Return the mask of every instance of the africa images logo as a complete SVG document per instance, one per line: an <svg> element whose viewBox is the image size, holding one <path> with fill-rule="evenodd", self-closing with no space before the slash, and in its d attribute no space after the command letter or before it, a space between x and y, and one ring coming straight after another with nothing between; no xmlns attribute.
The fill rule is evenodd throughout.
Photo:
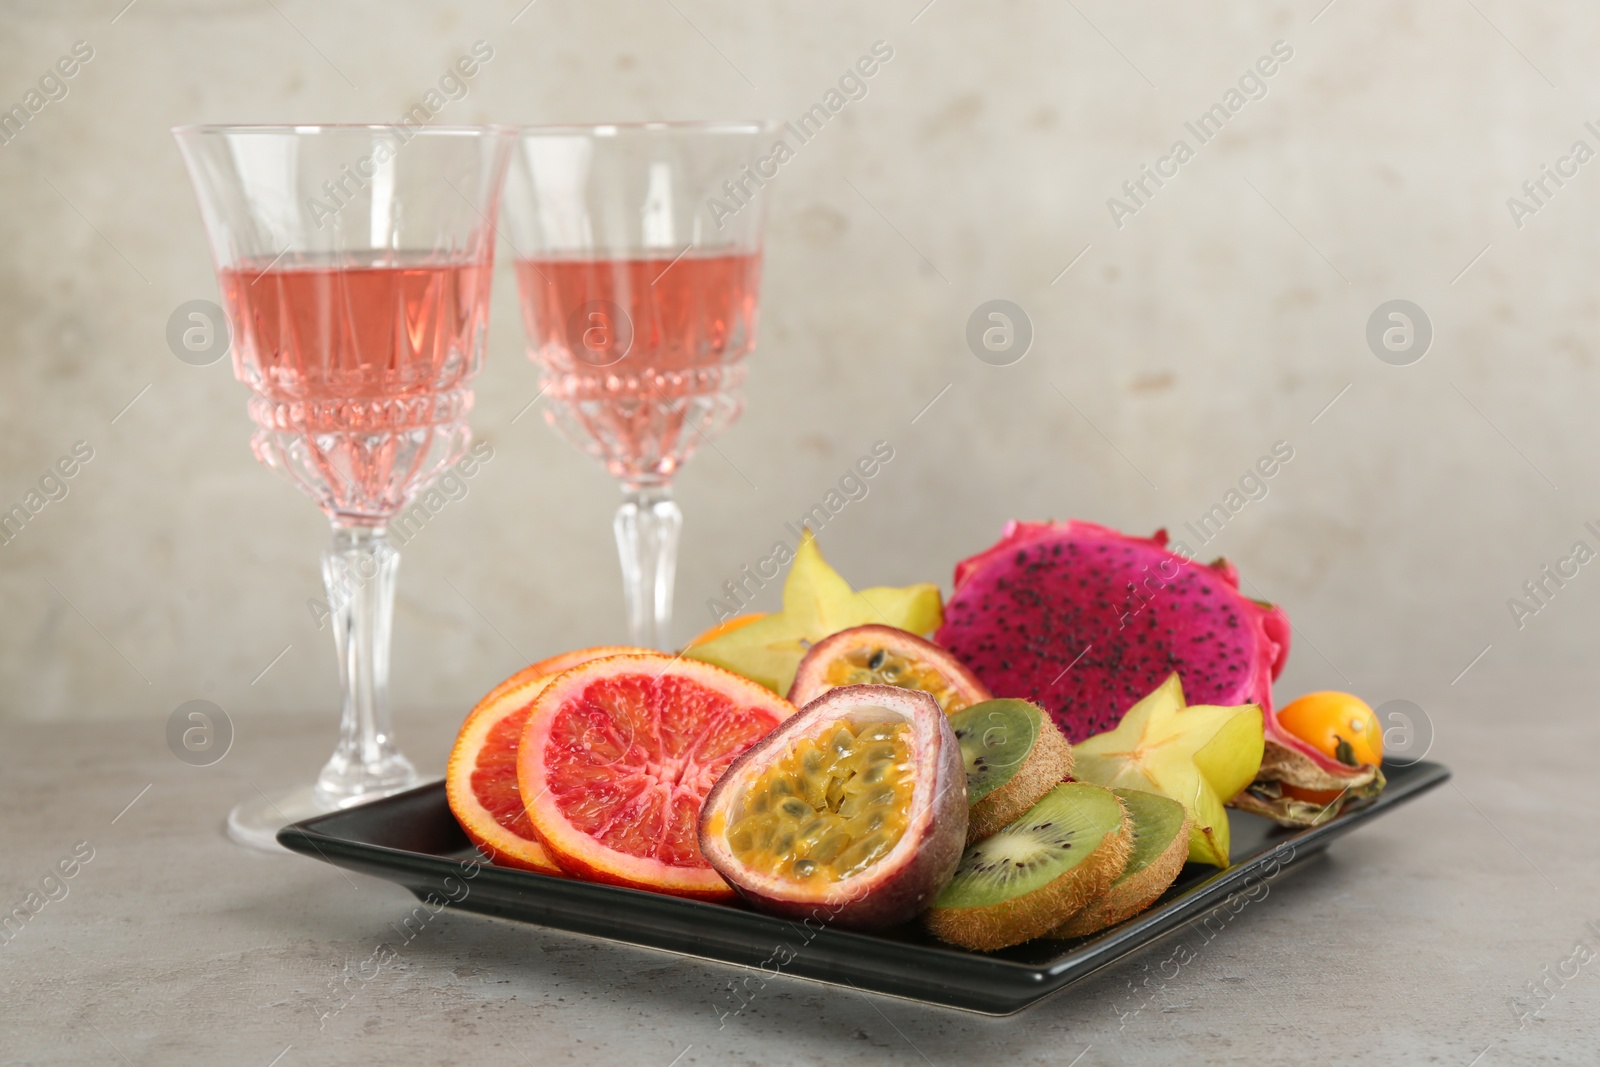
<svg viewBox="0 0 1600 1067"><path fill-rule="evenodd" d="M720 190L726 199L708 198L706 206L712 220L721 230L727 220L737 214L753 200L756 192L777 176L780 168L794 158L798 147L806 144L820 134L824 126L850 103L865 99L869 90L868 81L895 56L894 48L880 39L871 46L870 55L863 55L839 77L835 86L826 90L820 101L805 111L796 120L784 123L785 138L774 141L768 155L744 166L737 175L723 182ZM786 135L793 135L797 145L791 148Z"/></svg>
<svg viewBox="0 0 1600 1067"><path fill-rule="evenodd" d="M1139 175L1122 183L1123 197L1111 196L1106 202L1112 223L1121 230L1126 218L1135 215L1147 205L1157 192L1178 175L1182 166L1194 158L1199 149L1221 134L1226 124L1250 102L1264 99L1269 93L1268 81L1294 56L1294 49L1284 39L1273 42L1269 54L1260 56L1238 79L1236 86L1228 87L1219 101L1204 111L1193 122L1187 121L1183 125L1196 142L1192 146L1186 137L1177 137L1167 153L1156 159L1154 165L1142 164Z"/></svg>

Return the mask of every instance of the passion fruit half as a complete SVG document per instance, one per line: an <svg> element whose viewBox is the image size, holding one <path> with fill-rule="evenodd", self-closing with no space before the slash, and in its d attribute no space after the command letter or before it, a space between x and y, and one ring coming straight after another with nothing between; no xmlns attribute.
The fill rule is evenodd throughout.
<svg viewBox="0 0 1600 1067"><path fill-rule="evenodd" d="M734 761L707 795L699 820L700 853L753 907L770 913L856 929L880 929L910 920L933 900L957 868L965 840L968 815L965 768L959 744L944 711L930 694L881 684L837 687L816 698Z"/></svg>
<svg viewBox="0 0 1600 1067"><path fill-rule="evenodd" d="M816 643L801 660L787 698L797 706L802 706L834 687L862 684L882 684L931 693L945 713L952 714L976 703L992 699L992 695L967 668L949 652L914 634L891 626L875 624L844 629Z"/></svg>

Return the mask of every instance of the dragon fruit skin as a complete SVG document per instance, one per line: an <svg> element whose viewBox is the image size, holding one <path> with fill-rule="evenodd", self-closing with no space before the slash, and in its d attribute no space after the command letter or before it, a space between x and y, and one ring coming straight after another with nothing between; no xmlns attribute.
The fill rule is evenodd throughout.
<svg viewBox="0 0 1600 1067"><path fill-rule="evenodd" d="M935 640L962 661L996 696L1028 699L1049 710L1060 729L1075 743L1115 727L1129 708L1177 670L1189 705L1261 705L1270 739L1304 753L1309 748L1281 731L1272 712L1272 684L1286 663L1291 633L1287 617L1279 608L1252 600L1238 592L1238 572L1225 560L1206 566L1169 551L1164 529L1150 538L1130 537L1107 527L1080 521L1037 523L1012 521L995 546L956 565L954 590ZM1320 765L1331 762L1312 750Z"/></svg>

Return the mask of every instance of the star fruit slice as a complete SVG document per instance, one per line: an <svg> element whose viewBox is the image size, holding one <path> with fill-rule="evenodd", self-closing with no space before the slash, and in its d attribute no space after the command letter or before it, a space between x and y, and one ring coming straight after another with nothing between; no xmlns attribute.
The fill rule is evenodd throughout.
<svg viewBox="0 0 1600 1067"><path fill-rule="evenodd" d="M871 623L883 624L924 636L943 624L942 600L938 586L928 582L905 587L871 587L858 592L824 560L811 531L805 530L783 588L783 609L687 650L684 655L733 671L783 695L789 691L800 661L813 644L839 631Z"/></svg>
<svg viewBox="0 0 1600 1067"><path fill-rule="evenodd" d="M1179 676L1174 672L1153 692L1132 707L1115 729L1090 737L1074 747L1076 779L1108 787L1141 789L1158 793L1184 804L1192 823L1188 861L1228 867L1230 834L1226 803L1252 783L1260 767L1264 749L1264 720L1259 706L1186 706Z"/></svg>

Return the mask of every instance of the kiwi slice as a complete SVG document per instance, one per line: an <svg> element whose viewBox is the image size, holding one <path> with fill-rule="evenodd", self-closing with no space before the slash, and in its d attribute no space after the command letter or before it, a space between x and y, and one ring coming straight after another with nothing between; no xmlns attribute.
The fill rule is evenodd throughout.
<svg viewBox="0 0 1600 1067"><path fill-rule="evenodd" d="M1023 816L993 835L966 848L955 874L925 914L925 926L941 939L967 948L988 951L1003 948L1046 934L1107 890L1125 866L1132 850L1131 823L1119 797L1103 787L1075 782L1055 786Z"/></svg>
<svg viewBox="0 0 1600 1067"><path fill-rule="evenodd" d="M1050 932L1050 937L1069 938L1088 936L1137 915L1156 901L1176 879L1187 859L1190 822L1182 804L1164 796L1140 790L1112 789L1113 793L1123 802L1132 822L1133 850L1125 869L1105 892Z"/></svg>
<svg viewBox="0 0 1600 1067"><path fill-rule="evenodd" d="M949 716L966 766L969 809L967 844L986 838L1010 824L1070 775L1073 767L1072 747L1047 714L1029 702L1015 699L995 699L976 704Z"/></svg>

